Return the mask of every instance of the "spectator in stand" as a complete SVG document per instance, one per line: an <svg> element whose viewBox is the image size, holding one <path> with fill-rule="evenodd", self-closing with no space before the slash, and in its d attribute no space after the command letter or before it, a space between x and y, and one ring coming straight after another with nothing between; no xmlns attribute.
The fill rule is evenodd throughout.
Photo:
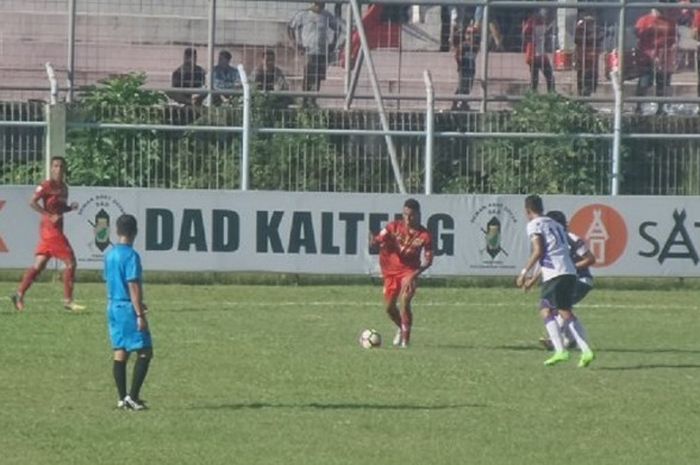
<svg viewBox="0 0 700 465"><path fill-rule="evenodd" d="M576 62L577 84L577 92L579 96L590 96L596 91L598 82L599 54L602 48L602 44L605 33L599 25L598 19L593 11L582 10L576 24L574 41L575 39L576 51L575 58Z"/></svg>
<svg viewBox="0 0 700 465"><path fill-rule="evenodd" d="M540 9L525 19L522 26L523 42L525 50L525 56L526 64L530 67L531 87L533 91L537 90L539 82L539 73L541 69L546 81L548 92L554 92L555 88L555 84L552 65L546 53L546 36L548 28L547 15L546 9Z"/></svg>
<svg viewBox="0 0 700 465"><path fill-rule="evenodd" d="M188 47L184 51L183 64L172 73L171 82L171 87L176 88L200 88L204 87L206 75L204 69L196 64L197 54L196 49ZM171 93L170 96L173 100L186 105L193 104L200 104L204 98L204 94Z"/></svg>
<svg viewBox="0 0 700 465"><path fill-rule="evenodd" d="M638 65L641 71L635 95L640 96L645 96L649 88L655 85L655 97L664 96L670 85L672 72L675 70L677 46L677 30L675 20L663 11L652 9L649 13L639 18L635 26L635 30L638 40L637 45ZM658 103L657 114L663 113L663 105ZM636 112L641 113L642 105L638 103Z"/></svg>
<svg viewBox="0 0 700 465"><path fill-rule="evenodd" d="M288 35L291 42L299 52L303 53L306 60L303 81L303 91L319 91L321 83L326 77L326 71L329 59L335 51L341 31L341 27L334 15L325 10L325 2L312 2L310 8L297 13L288 24ZM313 100L305 100L305 103L313 103Z"/></svg>
<svg viewBox="0 0 700 465"><path fill-rule="evenodd" d="M253 79L257 88L262 91L285 91L289 89L288 83L282 70L276 66L276 56L274 50L267 49L262 52L262 61L255 70Z"/></svg>
<svg viewBox="0 0 700 465"><path fill-rule="evenodd" d="M476 71L476 56L479 51L481 43L481 30L482 8L478 7L473 12L474 18L470 18L466 7L455 7L457 14L454 18L452 37L459 79L456 94L468 95L471 91ZM493 22L489 22L490 37L494 42L496 49L502 49L502 38L498 26ZM451 110L464 111L469 111L468 100L454 100ZM463 25L465 20L458 15L466 15L467 26Z"/></svg>
<svg viewBox="0 0 700 465"><path fill-rule="evenodd" d="M459 79L457 88L454 94L463 95L469 95L472 88L476 70L476 56L479 50L481 39L481 35L479 25L472 20L469 25L461 29L462 33L459 42L455 44L455 57L457 64ZM467 100L454 100L452 106L452 110L461 111L469 111L469 104Z"/></svg>
<svg viewBox="0 0 700 465"><path fill-rule="evenodd" d="M463 5L452 7L451 25L452 27L452 35L451 35L453 47L456 47L462 37L463 30L474 22L480 29L483 16L483 7L479 6L475 8L471 8ZM503 36L497 22L492 19L489 22L489 50L503 50Z"/></svg>
<svg viewBox="0 0 700 465"><path fill-rule="evenodd" d="M234 90L241 87L241 80L238 70L230 64L232 57L231 53L226 50L222 50L219 54L217 63L213 69L213 89L218 90ZM214 95L212 99L214 104L218 104L231 99L232 95Z"/></svg>

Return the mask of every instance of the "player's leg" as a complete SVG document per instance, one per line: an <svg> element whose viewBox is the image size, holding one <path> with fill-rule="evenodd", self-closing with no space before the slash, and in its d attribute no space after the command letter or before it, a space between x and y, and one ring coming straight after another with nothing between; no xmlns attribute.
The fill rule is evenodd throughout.
<svg viewBox="0 0 700 465"><path fill-rule="evenodd" d="M577 345L576 340L570 329L571 325L557 312L557 322L559 323L564 341L564 345L567 349L571 349ZM572 310L588 293L592 289L591 285L578 279L576 286L572 303ZM581 326L582 335L585 340L586 338L585 332Z"/></svg>
<svg viewBox="0 0 700 465"><path fill-rule="evenodd" d="M127 395L127 388L126 367L128 359L128 352L122 349L114 349L113 366L113 376L118 394L118 401L117 408L126 408L124 400Z"/></svg>
<svg viewBox="0 0 700 465"><path fill-rule="evenodd" d="M45 268L50 258L50 255L41 254L37 254L33 265L29 268L26 271L16 293L11 298L14 306L16 310L21 311L24 309L24 297L26 292Z"/></svg>
<svg viewBox="0 0 700 465"><path fill-rule="evenodd" d="M543 309L549 309L553 314L556 321L559 322L560 317L556 314L556 309L552 305L547 299L541 299L539 303L540 314L542 315L543 319L545 318L543 314ZM546 335L539 339L540 344L546 349L550 351L555 350L552 341L547 332Z"/></svg>
<svg viewBox="0 0 700 465"><path fill-rule="evenodd" d="M146 408L144 401L140 397L140 393L143 383L144 383L153 354L153 350L149 347L137 351L137 356L134 368L131 387L129 393L129 398L133 404L132 408L138 410Z"/></svg>
<svg viewBox="0 0 700 465"><path fill-rule="evenodd" d="M540 313L543 319L545 328L554 349L554 355L545 361L545 365L553 365L562 361L568 360L570 354L564 348L559 325L556 321L555 317L556 313L552 308L558 308L558 303L557 298L562 292L562 287L561 276L560 276L543 283L541 297L543 302L547 302L547 305L542 305Z"/></svg>
<svg viewBox="0 0 700 465"><path fill-rule="evenodd" d="M401 290L399 296L399 308L401 320L401 347L408 347L410 342L412 323L413 319L412 314L411 302L415 292L415 279L410 279L408 275L401 278Z"/></svg>
<svg viewBox="0 0 700 465"><path fill-rule="evenodd" d="M400 288L400 282L395 276L385 276L384 281L384 286L383 291L385 303L385 311L397 328L396 334L393 341L393 345L396 346L400 344L401 340L401 318L397 304Z"/></svg>
<svg viewBox="0 0 700 465"><path fill-rule="evenodd" d="M126 347L128 351L137 353L129 395L124 399L131 410L143 410L147 407L140 397L140 391L146 377L153 354L151 336L149 330L139 331L136 315L133 306L129 305L127 317L128 321L128 326L126 331L127 339Z"/></svg>
<svg viewBox="0 0 700 465"><path fill-rule="evenodd" d="M560 328L555 318L556 313L549 308L544 308L540 309L540 314L543 320L546 331L555 354L564 352L565 351L561 334Z"/></svg>
<svg viewBox="0 0 700 465"><path fill-rule="evenodd" d="M75 276L77 264L73 250L65 236L61 236L52 244L52 255L63 262L64 266L63 276L64 296L64 308L73 311L83 310L85 307L74 302L74 288Z"/></svg>
<svg viewBox="0 0 700 465"><path fill-rule="evenodd" d="M571 310L572 309L578 280L574 275L567 275L559 278L559 282L555 294L556 299L555 304L558 309L559 314L563 317L566 326L571 333L581 351L581 356L578 367L586 367L593 361L594 355L587 341L583 327Z"/></svg>
<svg viewBox="0 0 700 465"><path fill-rule="evenodd" d="M64 291L64 307L69 310L81 310L85 308L84 306L76 304L73 297L76 268L77 264L74 256L72 254L71 257L63 261L64 265L63 279Z"/></svg>
<svg viewBox="0 0 700 465"><path fill-rule="evenodd" d="M125 332L129 325L127 318L128 314L125 310L129 306L111 303L107 309L107 317L108 331L113 352L113 376L117 390L118 396L118 408L128 408L124 401L127 395L127 384L126 367L129 355L126 349L126 342Z"/></svg>
<svg viewBox="0 0 700 465"><path fill-rule="evenodd" d="M115 323L110 325L113 343L118 342L121 348L128 353L136 352L137 356L135 364L129 393L123 397L124 408L138 411L146 408L145 404L140 400L140 391L145 379L153 352L150 331L143 331L139 330L135 311L131 303L125 303L113 304L110 308L110 324L113 320Z"/></svg>
<svg viewBox="0 0 700 465"><path fill-rule="evenodd" d="M581 356L578 367L586 367L594 360L595 356L589 345L584 327L583 326L570 309L560 309L559 312L565 320L565 326L573 337L581 351Z"/></svg>

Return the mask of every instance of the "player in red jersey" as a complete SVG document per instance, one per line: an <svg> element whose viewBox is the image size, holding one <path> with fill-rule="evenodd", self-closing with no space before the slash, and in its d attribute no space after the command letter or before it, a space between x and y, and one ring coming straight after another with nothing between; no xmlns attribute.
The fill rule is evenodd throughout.
<svg viewBox="0 0 700 465"><path fill-rule="evenodd" d="M414 199L407 199L403 207L403 218L389 223L378 235L371 237L370 243L374 246L379 245L380 249L379 261L384 280L384 295L386 312L398 328L393 342L395 346L407 348L410 340L412 320L411 301L415 293L418 276L432 264L433 256L431 235L427 229L420 224L420 204ZM422 252L424 261L420 262Z"/></svg>
<svg viewBox="0 0 700 465"><path fill-rule="evenodd" d="M25 273L16 294L11 297L14 307L19 311L24 310L24 295L52 257L61 260L65 266L63 278L64 288L64 307L69 310L80 310L84 307L73 302L73 289L76 265L76 261L72 248L63 232L63 214L77 209L78 205L75 201L68 205L68 187L65 182L66 162L63 157L56 156L51 158L50 178L39 185L29 203L31 208L41 214L40 233L40 240L35 253L35 262Z"/></svg>

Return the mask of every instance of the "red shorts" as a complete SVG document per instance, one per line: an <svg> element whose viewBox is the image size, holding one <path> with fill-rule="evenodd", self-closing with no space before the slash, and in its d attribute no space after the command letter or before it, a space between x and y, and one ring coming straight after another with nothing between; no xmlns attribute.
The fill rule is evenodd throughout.
<svg viewBox="0 0 700 465"><path fill-rule="evenodd" d="M384 297L386 301L397 299L400 294L405 281L412 275L414 271L408 271L404 273L388 275L384 276ZM416 285L414 281L414 285L409 289L407 291L405 295L410 300L415 293Z"/></svg>
<svg viewBox="0 0 700 465"><path fill-rule="evenodd" d="M73 260L74 256L74 252L65 235L59 235L46 239L41 239L35 251L35 255L42 255L59 259L65 261Z"/></svg>

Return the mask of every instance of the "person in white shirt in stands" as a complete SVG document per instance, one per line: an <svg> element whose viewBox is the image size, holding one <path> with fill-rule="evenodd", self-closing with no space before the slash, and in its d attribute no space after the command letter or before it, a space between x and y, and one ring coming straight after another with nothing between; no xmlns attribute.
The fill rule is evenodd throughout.
<svg viewBox="0 0 700 465"><path fill-rule="evenodd" d="M326 71L331 54L335 52L342 31L341 26L333 14L325 10L325 2L312 2L310 8L297 12L288 25L288 36L291 42L306 58L303 87L303 91L319 91L322 81L326 79ZM316 103L309 99L308 103Z"/></svg>
<svg viewBox="0 0 700 465"><path fill-rule="evenodd" d="M541 299L548 303L541 306L541 315L555 351L553 355L543 363L548 366L569 360L570 355L564 346L561 331L555 317L558 313L563 319L565 328L569 330L581 351L581 355L578 366L582 368L588 367L595 357L587 341L583 327L572 311L574 294L577 278L576 268L571 258L565 229L556 221L543 215L544 209L541 197L537 195L529 195L525 200L525 211L528 219L527 232L532 251L524 267L516 279L516 285L521 288L525 288L528 274L538 263L542 273L542 282Z"/></svg>

